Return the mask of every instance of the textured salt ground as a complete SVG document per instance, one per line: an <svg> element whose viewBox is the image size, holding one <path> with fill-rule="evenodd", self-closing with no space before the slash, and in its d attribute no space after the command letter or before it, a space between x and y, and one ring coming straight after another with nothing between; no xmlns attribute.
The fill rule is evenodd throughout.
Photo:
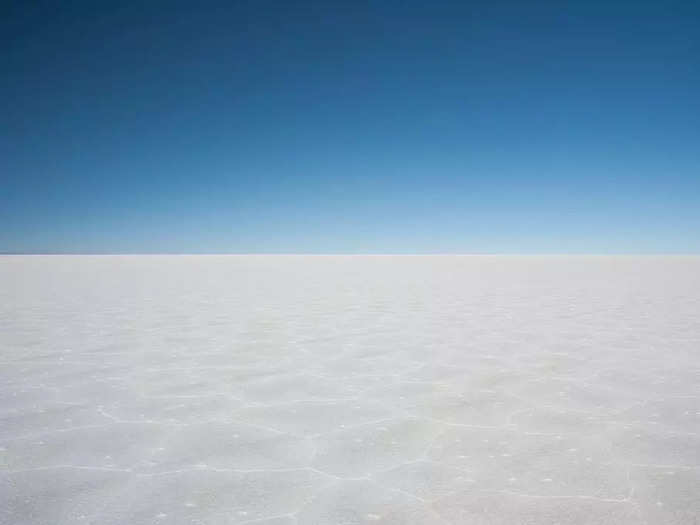
<svg viewBox="0 0 700 525"><path fill-rule="evenodd" d="M471 525L700 524L700 257L560 257L64 256L0 257L0 524L222 524L299 525L406 524Z"/></svg>

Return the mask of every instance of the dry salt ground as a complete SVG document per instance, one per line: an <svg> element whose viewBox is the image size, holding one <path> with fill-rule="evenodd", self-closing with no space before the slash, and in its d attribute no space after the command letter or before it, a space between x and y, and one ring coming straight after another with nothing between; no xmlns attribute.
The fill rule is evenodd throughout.
<svg viewBox="0 0 700 525"><path fill-rule="evenodd" d="M216 256L9 256L0 258L0 524L215 524L306 525L398 524L483 525L700 524L700 257Z"/></svg>

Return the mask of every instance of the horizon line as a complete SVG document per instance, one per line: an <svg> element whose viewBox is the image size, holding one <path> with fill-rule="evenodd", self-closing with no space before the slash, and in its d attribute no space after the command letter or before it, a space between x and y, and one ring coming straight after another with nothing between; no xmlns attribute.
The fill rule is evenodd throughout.
<svg viewBox="0 0 700 525"><path fill-rule="evenodd" d="M298 257L310 256L319 257L423 257L439 256L446 257L452 256L457 257L501 256L503 257L521 256L592 256L596 257L615 256L700 256L700 252L472 252L438 252L416 253L364 253L332 252L328 253L318 252L4 252L0 252L0 256L141 256L223 256L238 257L265 256Z"/></svg>

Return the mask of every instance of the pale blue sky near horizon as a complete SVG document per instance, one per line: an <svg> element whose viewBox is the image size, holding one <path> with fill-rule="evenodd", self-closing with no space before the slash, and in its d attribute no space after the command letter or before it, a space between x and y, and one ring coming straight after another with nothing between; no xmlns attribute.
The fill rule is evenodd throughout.
<svg viewBox="0 0 700 525"><path fill-rule="evenodd" d="M696 2L422 2L378 2L124 2L19 3L1 8L0 103L0 253L700 253L700 5Z"/></svg>

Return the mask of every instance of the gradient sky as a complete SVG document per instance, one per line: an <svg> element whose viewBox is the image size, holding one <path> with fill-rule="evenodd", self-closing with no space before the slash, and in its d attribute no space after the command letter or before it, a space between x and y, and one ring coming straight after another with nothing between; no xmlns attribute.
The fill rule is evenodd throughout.
<svg viewBox="0 0 700 525"><path fill-rule="evenodd" d="M0 178L0 252L377 252L381 253L700 252L700 6L699 2L589 1L442 2L429 1L261 2L18 2L0 12Z"/></svg>

